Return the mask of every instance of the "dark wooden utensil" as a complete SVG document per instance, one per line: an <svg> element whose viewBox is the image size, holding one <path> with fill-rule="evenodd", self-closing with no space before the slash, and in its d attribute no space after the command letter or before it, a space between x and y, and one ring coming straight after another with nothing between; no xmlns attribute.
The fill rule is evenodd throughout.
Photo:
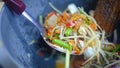
<svg viewBox="0 0 120 68"><path fill-rule="evenodd" d="M120 18L120 0L99 0L97 6L95 10L95 12L94 16L98 23L102 28L103 29L106 31L106 35L110 35L113 31L117 23Z"/></svg>

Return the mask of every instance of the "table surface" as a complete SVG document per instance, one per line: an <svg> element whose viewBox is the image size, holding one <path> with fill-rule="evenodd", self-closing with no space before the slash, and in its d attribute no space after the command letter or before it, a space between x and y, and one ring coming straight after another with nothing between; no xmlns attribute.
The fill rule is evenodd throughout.
<svg viewBox="0 0 120 68"><path fill-rule="evenodd" d="M12 60L9 56L9 54L5 48L4 49L1 39L1 35L0 38L0 68L19 68L17 66ZM1 11L1 10L4 4L4 2L0 1L0 13Z"/></svg>

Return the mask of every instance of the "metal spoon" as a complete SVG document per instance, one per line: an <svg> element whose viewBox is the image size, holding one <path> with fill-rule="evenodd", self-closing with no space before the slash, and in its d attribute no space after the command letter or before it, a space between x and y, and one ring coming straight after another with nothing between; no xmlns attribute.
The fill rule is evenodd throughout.
<svg viewBox="0 0 120 68"><path fill-rule="evenodd" d="M54 49L56 49L56 50L61 52L66 53L66 49L63 48L56 45L54 45L46 40L45 34L45 30L42 25L37 22L30 14L27 14L29 13L25 11L26 6L25 5L21 0L4 0L4 1L8 7L16 13L16 14L21 15L22 15L26 18L38 28L40 33L44 40L48 45ZM78 55L76 54L75 54L74 50L71 54Z"/></svg>

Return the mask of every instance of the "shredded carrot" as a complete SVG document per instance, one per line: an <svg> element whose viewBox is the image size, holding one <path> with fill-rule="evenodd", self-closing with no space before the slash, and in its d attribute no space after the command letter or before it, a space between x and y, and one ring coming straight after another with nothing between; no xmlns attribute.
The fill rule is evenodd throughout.
<svg viewBox="0 0 120 68"><path fill-rule="evenodd" d="M80 54L81 51L80 50L75 44L74 40L70 40L69 43L72 47L73 45L73 50L77 51L76 52L76 54Z"/></svg>
<svg viewBox="0 0 120 68"><path fill-rule="evenodd" d="M94 23L90 23L89 26L94 30L98 29L97 28L97 27Z"/></svg>
<svg viewBox="0 0 120 68"><path fill-rule="evenodd" d="M67 21L68 20L68 16L66 12L63 12L62 17L64 21Z"/></svg>
<svg viewBox="0 0 120 68"><path fill-rule="evenodd" d="M62 17L60 16L58 16L58 21L57 19L58 23L60 23L62 22Z"/></svg>
<svg viewBox="0 0 120 68"><path fill-rule="evenodd" d="M78 21L74 27L74 30L76 30L81 26L82 22Z"/></svg>
<svg viewBox="0 0 120 68"><path fill-rule="evenodd" d="M56 30L55 31L56 34L60 34L60 29L58 29Z"/></svg>
<svg viewBox="0 0 120 68"><path fill-rule="evenodd" d="M59 25L62 25L66 23L66 22L63 18L63 16L58 16L58 20L57 20Z"/></svg>
<svg viewBox="0 0 120 68"><path fill-rule="evenodd" d="M49 26L47 30L47 35L50 36L51 36L52 32L52 29L55 27L53 26Z"/></svg>
<svg viewBox="0 0 120 68"><path fill-rule="evenodd" d="M73 14L70 19L71 21L75 21L80 18L81 18L80 15L76 14Z"/></svg>
<svg viewBox="0 0 120 68"><path fill-rule="evenodd" d="M47 36L51 36L51 33L47 32Z"/></svg>
<svg viewBox="0 0 120 68"><path fill-rule="evenodd" d="M56 21L60 24L61 23L66 23L67 19L68 21L68 16L66 12L65 11L62 15L58 16L58 21Z"/></svg>

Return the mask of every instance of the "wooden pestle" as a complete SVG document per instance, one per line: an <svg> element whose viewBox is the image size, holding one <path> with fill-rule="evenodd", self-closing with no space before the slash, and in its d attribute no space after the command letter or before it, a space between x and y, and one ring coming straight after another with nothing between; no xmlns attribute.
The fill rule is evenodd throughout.
<svg viewBox="0 0 120 68"><path fill-rule="evenodd" d="M94 16L96 20L98 23L102 28L103 29L105 30L107 36L111 34L113 31L115 27L118 22L118 21L120 18L120 0L99 0L95 10Z"/></svg>

